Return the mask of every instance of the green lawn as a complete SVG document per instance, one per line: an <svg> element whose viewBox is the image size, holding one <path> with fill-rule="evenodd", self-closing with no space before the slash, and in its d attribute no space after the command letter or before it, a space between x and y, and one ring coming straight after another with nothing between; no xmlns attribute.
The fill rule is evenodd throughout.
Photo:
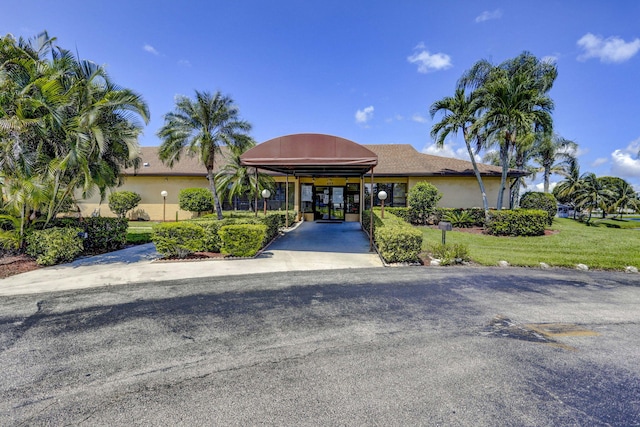
<svg viewBox="0 0 640 427"><path fill-rule="evenodd" d="M508 261L511 265L524 266L538 266L541 261L553 266L573 267L580 262L596 269L623 269L627 266L634 266L640 268L640 229L609 228L603 225L596 227L586 225L570 219L556 219L550 228L557 232L549 236L527 237L500 237L456 231L447 232L446 239L448 243L460 243L468 245L472 261L482 265L496 265L499 260ZM427 252L430 244L441 242L441 230L421 227L424 236L423 249Z"/></svg>
<svg viewBox="0 0 640 427"><path fill-rule="evenodd" d="M132 244L140 244L147 243L151 242L151 237L152 229L153 225L158 224L158 222L148 221L130 221L127 234L127 243Z"/></svg>

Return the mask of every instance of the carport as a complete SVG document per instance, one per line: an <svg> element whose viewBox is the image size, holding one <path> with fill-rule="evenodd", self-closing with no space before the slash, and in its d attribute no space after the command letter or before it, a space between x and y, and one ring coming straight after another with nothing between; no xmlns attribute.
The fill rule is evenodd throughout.
<svg viewBox="0 0 640 427"><path fill-rule="evenodd" d="M303 215L305 219L317 221L357 221L361 223L365 197L364 175L371 172L371 188L373 188L374 176L373 170L378 163L378 156L370 150L352 141L332 135L306 133L289 135L275 138L260 144L241 155L240 159L243 166L254 167L257 175L259 169L275 172L286 176L286 206L289 210L289 176L293 177L296 184L295 203L295 210ZM373 205L373 194L369 194L371 207ZM335 209L338 205L342 211ZM352 184L348 185L350 179Z"/></svg>

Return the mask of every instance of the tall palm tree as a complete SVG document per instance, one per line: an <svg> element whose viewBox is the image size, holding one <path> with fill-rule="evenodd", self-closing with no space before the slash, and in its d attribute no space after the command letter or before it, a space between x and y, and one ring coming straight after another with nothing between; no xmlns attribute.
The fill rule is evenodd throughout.
<svg viewBox="0 0 640 427"><path fill-rule="evenodd" d="M453 97L445 97L433 103L430 108L430 112L432 119L438 112L443 114L441 121L435 124L431 131L431 137L434 138L438 147L443 147L447 136L456 134L461 131L463 138L482 196L483 208L485 212L485 217L487 220L489 209L485 187L475 158L475 154L472 148L472 142L476 141L476 146L480 147L478 136L472 129L473 126L477 119L476 114L481 105L479 100L473 91L468 96L463 88L457 88Z"/></svg>
<svg viewBox="0 0 640 427"><path fill-rule="evenodd" d="M247 195L250 201L253 197L257 200L259 196L259 189L268 189L273 192L274 186L274 178L263 172L256 171L255 167L248 167L241 164L240 157L249 147L244 148L232 147L229 152L225 166L220 170L216 176L216 183L218 193L222 199L226 198L230 203L236 197Z"/></svg>
<svg viewBox="0 0 640 427"><path fill-rule="evenodd" d="M552 173L563 174L570 162L575 160L575 154L578 144L573 141L564 138L556 134L550 135L546 133L540 135L535 144L533 160L541 166L539 170L543 172L544 184L543 192L548 193L550 185L550 177Z"/></svg>
<svg viewBox="0 0 640 427"><path fill-rule="evenodd" d="M518 57L508 60L497 66L492 65L489 61L483 60L479 61L463 74L458 83L458 88L471 88L477 90L482 106L479 118L474 125L474 132L486 134L482 139L486 142L494 142L498 144L502 168L501 187L498 196L498 210L502 207L508 169L508 161L510 154L516 147L527 143L525 136L532 132L550 132L552 125L551 111L553 110L553 102L547 94L557 75L557 70L554 64L539 60L528 52L524 52Z"/></svg>
<svg viewBox="0 0 640 427"><path fill-rule="evenodd" d="M249 137L247 133L251 130L251 124L239 118L239 108L233 104L232 99L217 92L213 95L207 92L196 91L195 101L183 95L177 98L174 111L164 115L165 122L162 128L157 132L162 141L159 151L159 158L170 167L180 160L183 154L197 156L206 167L210 190L214 198L218 219L222 219L222 208L217 192L215 180L214 169L216 155L220 153L220 147L224 145L231 147L247 146Z"/></svg>

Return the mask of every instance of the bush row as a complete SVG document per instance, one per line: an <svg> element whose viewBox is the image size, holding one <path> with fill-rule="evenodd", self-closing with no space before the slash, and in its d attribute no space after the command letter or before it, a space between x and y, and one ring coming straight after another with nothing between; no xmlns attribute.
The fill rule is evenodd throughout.
<svg viewBox="0 0 640 427"><path fill-rule="evenodd" d="M285 224L286 218L285 213L277 212L258 217L246 215L231 216L221 220L213 219L209 216L194 220L175 223L162 223L153 227L152 241L155 243L157 251L164 256L171 257L185 257L191 253L203 251L221 253L232 256L244 257L253 256L263 247L277 236L280 230ZM293 224L294 216L291 215L289 224Z"/></svg>
<svg viewBox="0 0 640 427"><path fill-rule="evenodd" d="M390 208L385 208L385 212L389 212L414 225L421 225L425 223L429 225L437 224L442 220L451 222L454 227L483 227L485 220L483 208L435 208L430 216L425 219L416 217L410 207L392 207Z"/></svg>
<svg viewBox="0 0 640 427"><path fill-rule="evenodd" d="M383 220L379 215L380 209L375 208L373 212L373 239L381 255L385 261L390 263L418 261L422 243L422 233L392 213L385 210L385 217ZM365 230L369 232L371 224L370 219L371 216L370 211L364 211L362 225Z"/></svg>
<svg viewBox="0 0 640 427"><path fill-rule="evenodd" d="M543 235L548 221L548 215L546 211L540 210L517 209L513 210L489 211L489 219L485 229L488 234L500 236L536 236Z"/></svg>
<svg viewBox="0 0 640 427"><path fill-rule="evenodd" d="M54 221L51 228L31 231L26 238L28 254L35 257L38 265L52 265L71 261L82 254L102 253L120 249L125 245L127 236L128 221L124 218L88 217L90 218L61 218Z"/></svg>

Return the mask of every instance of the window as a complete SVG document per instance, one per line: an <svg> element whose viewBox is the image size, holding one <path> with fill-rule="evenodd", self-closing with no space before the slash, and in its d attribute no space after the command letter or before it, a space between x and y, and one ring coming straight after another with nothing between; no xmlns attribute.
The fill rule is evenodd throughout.
<svg viewBox="0 0 640 427"><path fill-rule="evenodd" d="M387 194L387 198L385 201L385 206L394 207L406 207L406 193L407 183L375 183L373 188L374 198L374 206L379 206L382 204L376 195L381 191L385 191ZM370 205L371 183L365 185L365 208L368 209Z"/></svg>

